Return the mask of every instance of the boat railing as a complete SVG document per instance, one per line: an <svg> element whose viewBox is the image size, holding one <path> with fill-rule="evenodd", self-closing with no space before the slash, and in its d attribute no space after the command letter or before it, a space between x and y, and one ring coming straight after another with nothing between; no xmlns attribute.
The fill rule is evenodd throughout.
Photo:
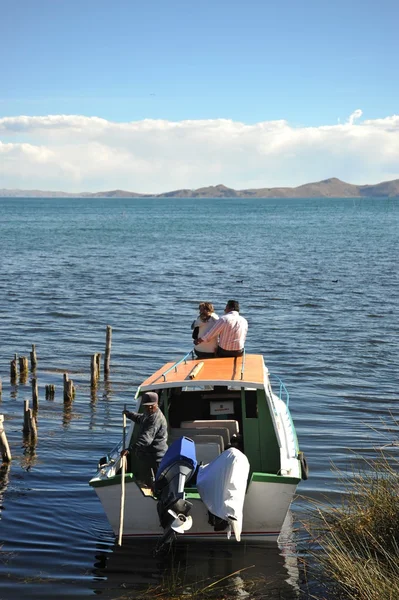
<svg viewBox="0 0 399 600"><path fill-rule="evenodd" d="M279 398L284 401L287 407L289 407L289 402L290 396L289 398L289 393L284 383L279 376L275 375L276 374L271 374L271 377L279 382Z"/></svg>
<svg viewBox="0 0 399 600"><path fill-rule="evenodd" d="M191 354L191 358L194 358L194 353L192 349L190 352L189 352L182 358L176 362L164 372L162 374L163 379L164 377L164 381L166 381L166 375L171 371L174 369L176 373L177 372L177 368L179 364L184 363L182 362L187 363L188 358Z"/></svg>

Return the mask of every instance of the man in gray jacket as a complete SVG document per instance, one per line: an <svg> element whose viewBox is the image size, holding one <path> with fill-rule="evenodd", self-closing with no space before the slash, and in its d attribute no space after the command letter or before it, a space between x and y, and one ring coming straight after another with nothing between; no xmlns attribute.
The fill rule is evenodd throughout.
<svg viewBox="0 0 399 600"><path fill-rule="evenodd" d="M151 486L165 452L168 448L167 441L168 436L166 419L159 407L158 402L158 395L154 392L147 392L143 394L141 405L145 408L143 413L137 413L126 410L123 412L129 419L139 424L138 435L134 436L136 440L131 448L133 458L135 467L134 472L138 480Z"/></svg>

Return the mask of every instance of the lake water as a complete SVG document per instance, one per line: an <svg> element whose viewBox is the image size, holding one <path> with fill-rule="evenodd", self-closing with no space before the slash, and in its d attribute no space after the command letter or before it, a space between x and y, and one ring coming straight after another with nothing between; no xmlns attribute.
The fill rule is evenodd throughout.
<svg viewBox="0 0 399 600"><path fill-rule="evenodd" d="M238 299L249 326L246 351L264 354L269 370L282 378L290 391L290 406L300 442L310 464L310 479L300 484L292 512L296 522L308 508L308 498L337 500L341 484L330 463L349 471L359 455L373 456L376 448L389 444L398 435L391 415L398 417L398 294L399 200L360 199L246 200L241 199L0 199L0 376L4 382L0 410L5 417L5 428L13 457L10 468L3 467L0 476L0 599L86 598L95 594L105 599L134 598L145 586L171 585L170 572L188 586L203 579L207 584L241 569L247 569L231 578L231 595L241 596L255 578L263 581L264 598L290 599L307 589L292 541L276 549L230 544L218 550L201 545L178 548L172 557L152 559L150 545L129 543L118 549L97 497L88 484L99 458L121 438L121 410L133 397L137 384L166 361L179 358L191 348L191 324L200 300L212 301L220 314L228 298ZM10 362L15 354L28 356L32 344L37 344L39 393L38 438L35 446L24 441L22 431L24 400L31 399L31 380L10 384ZM102 378L95 394L90 391L90 357L96 352L104 352L106 325L113 327L111 375L105 384ZM69 372L77 392L72 407L64 408L62 393L62 372ZM46 384L56 384L54 400L45 400Z"/></svg>

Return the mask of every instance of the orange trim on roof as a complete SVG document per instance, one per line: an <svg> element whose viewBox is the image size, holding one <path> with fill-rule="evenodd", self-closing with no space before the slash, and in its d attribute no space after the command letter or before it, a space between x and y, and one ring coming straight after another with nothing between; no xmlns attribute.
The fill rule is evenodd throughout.
<svg viewBox="0 0 399 600"><path fill-rule="evenodd" d="M166 381L162 374L175 365L174 361L167 363L144 381L140 387L170 383L183 382L224 381L229 382L234 381L241 382L241 374L243 357L231 358L195 359L177 364L176 369L171 369L166 375ZM264 361L262 355L257 355L251 354L245 356L244 363L244 368L243 381L256 383L261 385L264 381ZM189 375L193 368L200 362L205 363L194 379L190 379Z"/></svg>

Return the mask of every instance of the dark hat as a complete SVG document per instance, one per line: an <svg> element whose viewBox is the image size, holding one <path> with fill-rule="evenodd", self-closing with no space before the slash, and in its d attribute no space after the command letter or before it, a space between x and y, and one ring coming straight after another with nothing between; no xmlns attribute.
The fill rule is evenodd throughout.
<svg viewBox="0 0 399 600"><path fill-rule="evenodd" d="M158 394L154 392L147 392L143 394L142 399L141 405L144 406L153 405L158 404Z"/></svg>

